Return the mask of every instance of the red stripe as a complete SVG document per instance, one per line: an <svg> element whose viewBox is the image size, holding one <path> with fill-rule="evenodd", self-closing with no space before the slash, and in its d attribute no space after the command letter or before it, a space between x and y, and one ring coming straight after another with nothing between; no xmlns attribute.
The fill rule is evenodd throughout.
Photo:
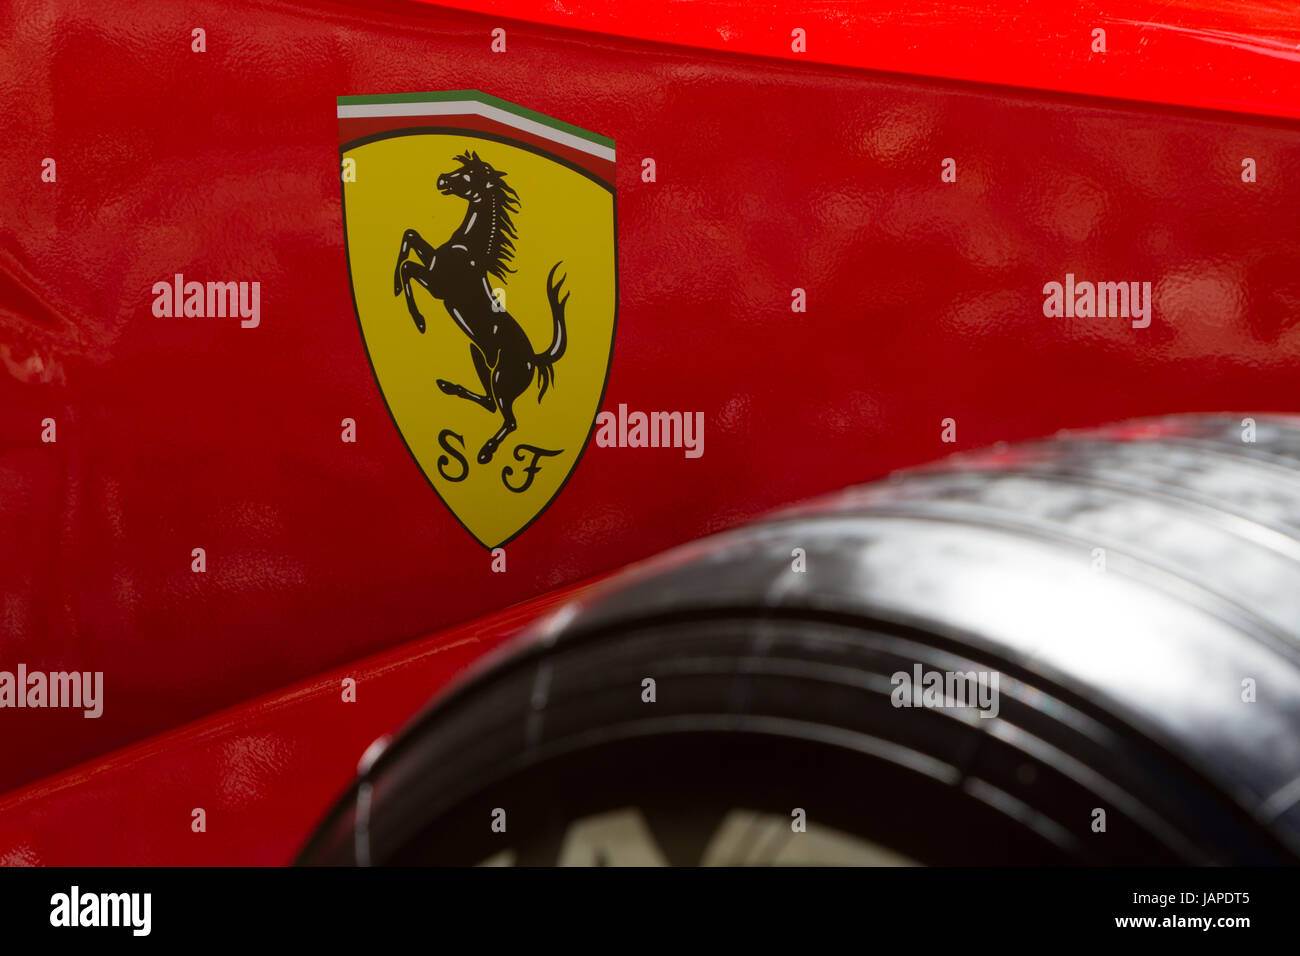
<svg viewBox="0 0 1300 956"><path fill-rule="evenodd" d="M615 163L579 150L478 115L466 114L448 116L343 118L339 119L339 142L341 147L363 137L396 130L434 126L492 133L518 143L534 146L577 166L610 185L614 183Z"/></svg>

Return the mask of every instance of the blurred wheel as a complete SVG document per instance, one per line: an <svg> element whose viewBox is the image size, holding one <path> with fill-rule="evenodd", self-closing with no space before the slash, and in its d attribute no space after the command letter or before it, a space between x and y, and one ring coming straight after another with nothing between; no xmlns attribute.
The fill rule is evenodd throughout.
<svg viewBox="0 0 1300 956"><path fill-rule="evenodd" d="M963 455L816 501L673 551L616 577L596 595L542 623L419 716L376 760L308 843L300 862L315 864L889 863L970 864L1295 862L1300 845L1300 427L1294 419L1258 419L1254 442L1244 441L1241 418L1197 416L1142 422Z"/></svg>

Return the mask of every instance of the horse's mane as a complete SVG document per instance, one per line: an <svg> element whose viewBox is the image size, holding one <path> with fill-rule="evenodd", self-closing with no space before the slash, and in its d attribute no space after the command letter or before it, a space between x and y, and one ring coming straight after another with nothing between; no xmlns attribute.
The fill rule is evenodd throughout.
<svg viewBox="0 0 1300 956"><path fill-rule="evenodd" d="M507 274L516 272L508 264L514 257L513 239L518 238L512 216L519 211L520 203L516 192L504 179L505 173L496 170L478 157L476 152L467 151L454 159L464 165L476 165L485 170L494 187L490 192L493 197L492 207L494 216L492 233L489 238L486 253L488 260L487 273L504 282Z"/></svg>

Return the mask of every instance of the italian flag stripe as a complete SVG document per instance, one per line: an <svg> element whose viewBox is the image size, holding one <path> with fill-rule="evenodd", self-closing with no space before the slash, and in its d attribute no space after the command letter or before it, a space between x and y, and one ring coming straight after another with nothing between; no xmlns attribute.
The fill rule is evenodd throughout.
<svg viewBox="0 0 1300 956"><path fill-rule="evenodd" d="M362 119L386 117L407 118L474 115L610 162L615 160L614 140L477 91L450 91L435 93L415 93L380 95L341 96L337 98L339 119Z"/></svg>

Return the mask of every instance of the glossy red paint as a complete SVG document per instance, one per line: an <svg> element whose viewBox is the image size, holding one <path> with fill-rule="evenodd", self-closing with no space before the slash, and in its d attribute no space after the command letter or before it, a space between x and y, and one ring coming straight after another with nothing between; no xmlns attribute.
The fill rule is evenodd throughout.
<svg viewBox="0 0 1300 956"><path fill-rule="evenodd" d="M646 0L633 4L618 0L458 0L457 8L617 36L783 59L1091 95L1300 118L1300 17L1292 0L1199 0L1193 3L1170 3L1166 0L1128 0L1120 4L1067 0L821 0L763 5L747 0ZM1093 51L1095 29L1105 30L1106 53ZM792 30L805 30L804 51L794 52Z"/></svg>
<svg viewBox="0 0 1300 956"><path fill-rule="evenodd" d="M379 736L396 731L436 690L530 622L597 585L593 582L563 589L349 665L152 738L95 761L52 776L0 798L0 865L278 865L290 862L318 820L352 780L360 756ZM343 679L358 681L356 702L342 702ZM194 809L204 809L206 831L193 831Z"/></svg>
<svg viewBox="0 0 1300 956"><path fill-rule="evenodd" d="M738 43L703 52L409 4L245 5L203 0L182 10L151 0L110 15L100 5L72 0L53 9L21 0L0 13L0 130L11 151L0 177L0 666L105 671L105 714L0 710L0 789L10 788L325 670L735 523L764 509L944 454L940 421L956 418L959 448L1139 415L1230 408L1297 410L1300 223L1292 213L1300 156L1296 123L874 74L835 66L742 56L787 35L731 2L672 6L684 41L738 24ZM671 450L590 448L562 495L511 548L503 576L428 488L386 415L351 310L339 217L335 101L338 94L476 88L616 138L619 153L620 321L605 407L704 411L707 449L698 461ZM359 751L474 653L452 650L427 672L394 651L391 692L375 711L326 708L330 676L42 783L0 807L0 858L48 862L283 861L288 839L262 851L272 829L302 834L352 769ZM980 27L972 10L881 14L833 4L820 13L874 52L809 43L817 58L1048 87L1057 62L1062 88L1296 116L1295 69L1273 7L1206 6L1186 18L1236 39L1188 38L1186 22L1131 33L1142 55L1109 39L1113 74L1077 53L1050 14L1022 29L1016 3L999 3ZM1144 331L1121 320L1044 319L1041 287L1065 276L1153 282L1157 319ZM262 323L153 317L151 285L174 275L262 282ZM190 792L244 816L226 848L191 857L187 818L161 825L146 799L151 777L191 806ZM55 837L65 814L95 805L121 824L116 836ZM634 35L662 36L662 26L631 10ZM489 29L509 26L508 53L491 54ZM340 443L342 418L357 419L359 443ZM957 158L958 182L940 182L940 160ZM207 29L207 53L190 52L191 28ZM193 547L207 549L208 573L190 572ZM658 182L641 182L641 158L656 158ZM1259 182L1240 181L1245 156L1258 161ZM57 419L58 443L40 442L44 418ZM45 156L57 159L58 183L40 181ZM790 312L794 287L807 290L808 312ZM948 38L951 70L937 67L939 36ZM1138 3L1127 20L1172 15Z"/></svg>

